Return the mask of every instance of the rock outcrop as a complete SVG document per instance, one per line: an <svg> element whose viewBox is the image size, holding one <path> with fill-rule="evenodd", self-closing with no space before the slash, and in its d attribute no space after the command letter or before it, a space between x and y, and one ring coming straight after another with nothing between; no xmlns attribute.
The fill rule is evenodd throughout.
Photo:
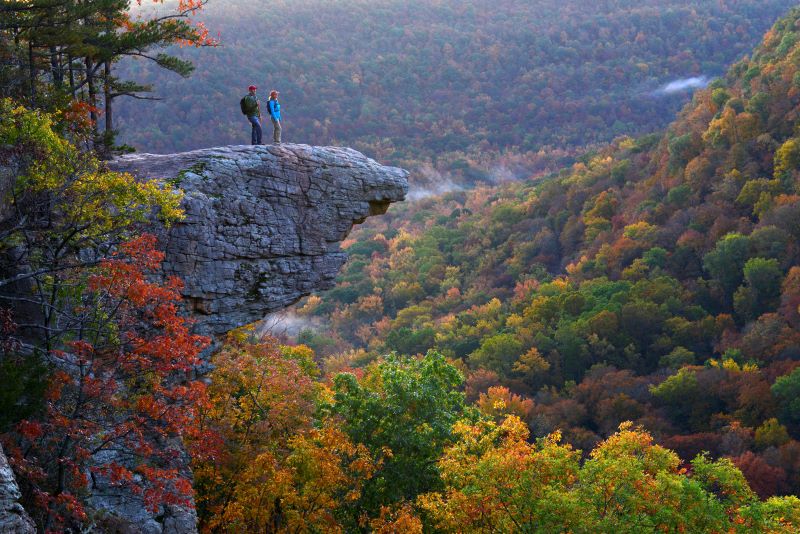
<svg viewBox="0 0 800 534"><path fill-rule="evenodd" d="M266 314L283 308L314 291L330 288L347 255L338 248L353 226L370 216L384 213L390 204L404 199L408 188L406 170L383 166L351 149L300 145L265 146L230 146L169 155L136 154L120 157L108 163L109 169L128 172L140 179L156 178L171 183L186 192L182 205L186 218L168 228L156 225L148 229L157 235L166 257L162 267L164 276L177 276L184 281L184 298L199 333L215 336L263 318ZM158 516L151 513L137 499L123 491L101 487L88 499L93 509L106 511L110 526L115 521L127 531L145 534L186 534L196 532L196 516L192 510L166 506Z"/></svg>
<svg viewBox="0 0 800 534"><path fill-rule="evenodd" d="M347 255L337 246L356 223L363 222L366 217L384 213L390 203L403 200L408 188L406 171L381 165L352 149L285 144L266 146L230 146L169 155L136 154L120 157L108 163L110 168L131 173L140 178L157 178L169 181L185 191L183 206L186 218L170 228L156 229L167 258L163 267L165 275L176 275L185 282L184 295L200 333L216 335L263 318L267 313L286 307L311 292L330 288Z"/></svg>
<svg viewBox="0 0 800 534"><path fill-rule="evenodd" d="M3 451L2 446L0 446L0 534L34 534L36 530L33 522L23 509L21 505L17 502L21 495L13 473L8 463Z"/></svg>

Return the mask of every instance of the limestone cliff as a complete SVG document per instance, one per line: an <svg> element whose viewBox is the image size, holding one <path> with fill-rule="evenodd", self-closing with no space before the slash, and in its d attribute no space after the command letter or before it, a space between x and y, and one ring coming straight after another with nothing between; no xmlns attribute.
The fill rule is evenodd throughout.
<svg viewBox="0 0 800 534"><path fill-rule="evenodd" d="M12 471L7 461L3 451L2 446L0 446L0 534L33 534L36 530L32 521L25 512L20 504L17 502L21 495Z"/></svg>
<svg viewBox="0 0 800 534"><path fill-rule="evenodd" d="M169 155L135 154L114 159L109 165L113 170L127 171L140 178L164 178L184 190L185 220L168 229L157 229L166 257L164 275L178 275L185 283L184 295L202 334L221 334L233 328L261 319L265 314L287 306L313 291L330 288L346 257L337 245L355 225L369 216L384 213L390 203L403 200L407 191L406 171L381 165L351 149L302 145L272 145L268 146L230 146Z"/></svg>

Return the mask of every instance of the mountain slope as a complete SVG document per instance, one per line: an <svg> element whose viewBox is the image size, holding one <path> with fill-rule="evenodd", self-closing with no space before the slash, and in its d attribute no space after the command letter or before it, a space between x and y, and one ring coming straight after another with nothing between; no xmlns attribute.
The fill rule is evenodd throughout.
<svg viewBox="0 0 800 534"><path fill-rule="evenodd" d="M451 194L413 204L355 235L348 249L352 256L335 290L309 300L300 312L329 318L332 335L305 333L300 338L321 350L360 348L369 350L331 359L328 366L358 366L385 349L412 354L433 347L458 360L471 372L467 391L491 410L493 394L522 412L537 435L562 427L572 441L587 449L624 419L639 421L687 458L702 450L734 457L750 478L764 476L758 491L765 494L799 489L800 467L792 451L800 450L800 415L793 403L800 372L792 373L800 359L800 145L796 127L800 110L800 9L794 9L770 31L752 57L734 65L726 76L699 93L664 134L635 140L624 137L548 180Z"/></svg>

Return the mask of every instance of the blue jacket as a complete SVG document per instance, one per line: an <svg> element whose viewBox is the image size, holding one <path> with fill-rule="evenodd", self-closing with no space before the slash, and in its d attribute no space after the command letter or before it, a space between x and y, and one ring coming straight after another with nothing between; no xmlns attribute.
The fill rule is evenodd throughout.
<svg viewBox="0 0 800 534"><path fill-rule="evenodd" d="M276 100L272 99L268 101L268 111L270 116L274 119L279 121L281 120L280 109L280 103Z"/></svg>

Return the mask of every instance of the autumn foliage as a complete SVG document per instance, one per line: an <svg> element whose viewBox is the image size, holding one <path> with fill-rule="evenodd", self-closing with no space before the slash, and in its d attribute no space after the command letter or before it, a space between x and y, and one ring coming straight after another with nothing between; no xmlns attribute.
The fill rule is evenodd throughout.
<svg viewBox="0 0 800 534"><path fill-rule="evenodd" d="M103 500L124 496L128 504L159 518L195 506L202 532L769 532L800 531L800 425L800 139L795 125L800 118L800 9L794 9L767 34L762 46L701 92L662 136L622 137L547 178L455 192L398 209L344 242L351 257L334 290L310 298L296 310L328 326L301 332L295 345L256 335L251 326L230 333L213 355L200 354L210 345L181 314L179 280L156 281L164 255L140 226L156 217L168 225L180 219L180 194L159 182L141 182L106 169L55 130L80 140L81 114L98 110L80 104L58 118L0 100L0 156L19 171L9 194L10 214L0 230L0 362L3 408L3 442L23 491L22 502L44 532L78 531L111 522ZM441 143L456 151L472 145L447 133ZM557 35L556 53L569 58L569 36ZM541 87L544 100L555 104L554 88ZM370 92L362 73L346 75ZM24 285L26 297L2 288ZM187 0L178 7L192 11L200 4ZM368 101L360 113L374 117Z"/></svg>
<svg viewBox="0 0 800 534"><path fill-rule="evenodd" d="M451 532L522 532L527 531L618 532L665 531L688 532L793 532L800 524L800 500L793 496L760 501L737 466L749 474L770 469L751 457L714 460L698 453L691 462L683 462L677 454L655 443L652 434L626 421L586 455L564 442L559 431L532 441L526 423L515 415L489 417L444 401L441 415L430 414L425 408L430 400L460 398L457 369L434 352L419 358L387 358L370 366L360 380L348 373L333 377L333 391L318 382L321 410L297 400L311 383L300 378L298 392L281 385L297 369L272 340L229 340L213 371L223 385L212 389L208 424L221 430L220 455L195 461L203 532L211 532ZM292 435L272 431L282 427L283 400L296 407ZM509 394L500 388L492 388L493 408L498 411ZM264 395L267 375L277 393ZM276 367L273 357L284 363Z"/></svg>
<svg viewBox="0 0 800 534"><path fill-rule="evenodd" d="M82 499L88 489L111 491L122 488L141 499L147 508L156 511L167 505L189 506L193 495L189 473L181 467L182 439L200 438L196 412L205 399L205 385L191 376L201 350L207 346L209 340L190 333L188 321L178 315L180 282L173 280L162 286L148 281L145 275L159 266L164 254L154 249L155 237L146 234L125 244L90 277L86 295L97 311L97 323L87 325L84 337L73 340L51 355L54 368L45 396L47 405L42 417L19 422L9 450L14 467L21 475L24 491L34 506L31 510L46 530L57 531L87 519Z"/></svg>
<svg viewBox="0 0 800 534"><path fill-rule="evenodd" d="M225 346L214 358L215 370L210 374L211 384L208 391L209 405L202 415L202 427L217 437L216 445L202 454L195 454L194 469L202 531L210 532L289 532L311 530L330 532L346 532L336 517L338 511L359 498L363 486L382 464L365 445L355 442L333 421L319 421L315 419L317 405L326 395L322 384L314 380L318 372L309 349L302 347L281 347L272 339L257 340L248 335L245 330L230 335Z"/></svg>
<svg viewBox="0 0 800 534"><path fill-rule="evenodd" d="M3 314L2 397L4 411L0 433L23 492L22 502L42 531L57 532L80 529L103 518L103 499L126 500L133 506L156 513L192 506L192 488L185 442L191 439L201 445L196 411L205 403L205 386L195 374L201 352L210 341L191 332L191 324L181 313L181 282L175 278L157 282L164 254L157 250L157 238L141 232L142 223L155 220L168 225L181 218L181 193L156 181L138 181L128 174L109 172L93 155L78 148L79 132L72 128L74 116L32 111L7 99L0 100L0 156L14 178L5 191L7 204L0 243L0 297L10 308Z"/></svg>
<svg viewBox="0 0 800 534"><path fill-rule="evenodd" d="M335 144L354 147L371 157L413 170L412 180L436 190L448 183L492 183L523 177L530 171L557 170L589 145L605 143L622 134L641 135L665 127L691 95L691 90L662 91L670 80L717 75L750 51L773 21L793 5L792 0L744 0L720 2L693 0L649 0L593 3L582 0L500 0L489 4L456 0L410 0L400 3L389 0L293 0L267 10L254 10L246 0L227 0L206 5L201 17L222 34L222 48L188 50L181 55L198 65L190 82L160 71L139 60L120 64L122 74L162 88L163 102L126 101L118 111L125 141L145 152L167 153L197 148L197 139L205 139L210 146L247 142L248 131L240 126L230 98L233 79L243 91L249 82L282 89L294 141L319 145ZM255 68L252 58L258 57L270 49L265 69Z"/></svg>
<svg viewBox="0 0 800 534"><path fill-rule="evenodd" d="M798 15L796 8L772 28L752 55L733 65L728 74L700 90L665 133L637 138L622 137L551 176L441 195L395 207L382 218L372 219L344 244L351 255L334 289L299 306L298 311L329 327L303 332L298 338L342 368L362 368L383 353L424 354L431 348L458 362L465 375L466 394L486 414L499 420L512 412L524 421L535 438L557 431L574 447L590 451L628 419L648 429L659 443L674 449L687 462L703 451L737 460L761 496L800 492L800 465L795 454L800 438L799 378L800 340L798 269L800 262L800 152L795 125L800 114Z"/></svg>

